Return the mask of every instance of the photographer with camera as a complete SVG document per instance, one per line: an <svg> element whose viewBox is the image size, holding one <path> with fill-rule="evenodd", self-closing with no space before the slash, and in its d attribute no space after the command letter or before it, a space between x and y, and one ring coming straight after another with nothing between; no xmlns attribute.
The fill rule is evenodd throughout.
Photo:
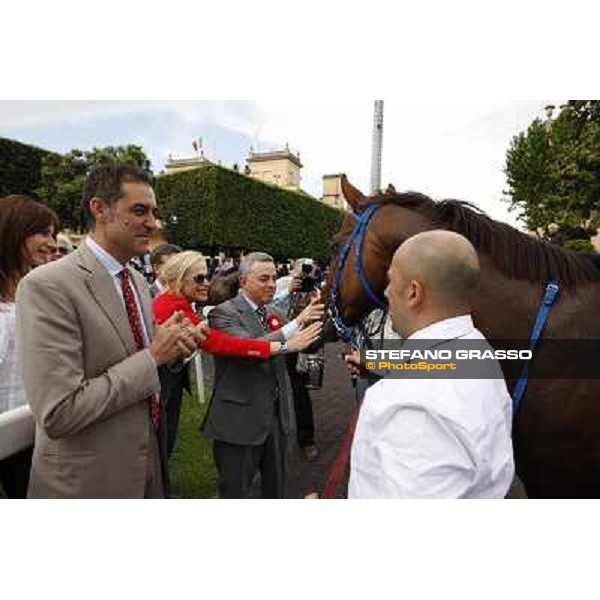
<svg viewBox="0 0 600 600"><path fill-rule="evenodd" d="M310 389L321 389L323 380L324 356L322 349L315 353L308 353L290 354L286 356L287 368L292 387L297 428L297 441L303 456L307 461L313 461L317 459L319 454L315 441L314 421ZM278 291L273 302L282 310L287 313L288 318L292 320L306 308L314 296L319 294L319 290L315 276L315 262L309 258L301 258L296 261L290 276L278 280Z"/></svg>

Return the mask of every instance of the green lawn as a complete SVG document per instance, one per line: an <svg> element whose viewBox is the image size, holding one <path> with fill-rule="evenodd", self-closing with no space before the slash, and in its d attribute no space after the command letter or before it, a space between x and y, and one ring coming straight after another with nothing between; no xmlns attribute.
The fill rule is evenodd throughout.
<svg viewBox="0 0 600 600"><path fill-rule="evenodd" d="M201 405L197 402L195 391L193 396L184 395L177 439L175 449L170 462L170 473L173 492L176 496L183 498L217 498L217 476L212 455L212 441L199 434L199 428L208 405L208 401Z"/></svg>
<svg viewBox="0 0 600 600"><path fill-rule="evenodd" d="M171 477L174 495L181 498L217 498L217 477L212 456L212 441L200 435L199 428L209 403L208 402L200 406L195 395L191 396L185 393L182 406L177 443L170 464ZM6 498L0 485L0 499Z"/></svg>

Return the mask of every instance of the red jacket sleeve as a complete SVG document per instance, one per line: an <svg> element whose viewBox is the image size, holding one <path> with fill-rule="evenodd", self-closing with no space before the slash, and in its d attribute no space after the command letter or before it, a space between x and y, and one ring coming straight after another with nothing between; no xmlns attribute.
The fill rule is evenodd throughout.
<svg viewBox="0 0 600 600"><path fill-rule="evenodd" d="M200 345L201 349L212 354L266 360L270 359L270 342L261 340L251 340L232 336L224 332L210 328L206 330L207 339ZM165 292L156 297L153 302L153 309L156 322L160 325L166 321L176 311L180 311L196 326L202 321L193 310L192 305L184 298Z"/></svg>
<svg viewBox="0 0 600 600"><path fill-rule="evenodd" d="M265 360L270 359L270 342L261 340L252 340L236 337L215 329L210 328L207 331L208 338L200 346L203 350L216 355L236 356L246 358L255 358Z"/></svg>

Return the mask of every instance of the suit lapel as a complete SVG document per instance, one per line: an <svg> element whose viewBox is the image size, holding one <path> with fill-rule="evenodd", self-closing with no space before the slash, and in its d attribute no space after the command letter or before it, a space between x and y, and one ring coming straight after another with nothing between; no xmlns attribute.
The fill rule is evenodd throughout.
<svg viewBox="0 0 600 600"><path fill-rule="evenodd" d="M233 301L240 314L241 319L245 327L252 336L256 338L259 338L265 335L265 332L256 313L241 293L233 300Z"/></svg>
<svg viewBox="0 0 600 600"><path fill-rule="evenodd" d="M123 302L119 296L112 278L106 268L98 261L93 253L83 242L79 250L79 266L88 273L85 282L92 296L100 309L106 316L111 323L116 333L123 343L129 354L136 353L136 347L131 328Z"/></svg>

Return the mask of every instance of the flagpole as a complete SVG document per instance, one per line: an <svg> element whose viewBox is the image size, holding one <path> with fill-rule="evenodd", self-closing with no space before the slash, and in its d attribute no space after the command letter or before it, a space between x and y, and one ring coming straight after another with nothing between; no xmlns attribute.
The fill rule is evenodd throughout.
<svg viewBox="0 0 600 600"><path fill-rule="evenodd" d="M374 116L372 140L371 180L371 194L375 194L381 189L381 164L382 154L383 132L383 100L376 100L374 108Z"/></svg>

